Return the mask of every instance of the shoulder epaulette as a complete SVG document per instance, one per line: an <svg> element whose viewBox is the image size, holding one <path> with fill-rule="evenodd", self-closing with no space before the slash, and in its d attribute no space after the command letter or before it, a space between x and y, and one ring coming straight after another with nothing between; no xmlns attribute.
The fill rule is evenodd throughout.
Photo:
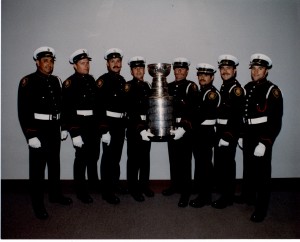
<svg viewBox="0 0 300 242"><path fill-rule="evenodd" d="M124 88L125 92L126 92L130 91L131 85L130 83L125 83L125 87Z"/></svg>
<svg viewBox="0 0 300 242"><path fill-rule="evenodd" d="M68 79L64 81L63 86L65 88L67 88L71 86L71 81L72 80Z"/></svg>
<svg viewBox="0 0 300 242"><path fill-rule="evenodd" d="M102 87L104 83L103 79L98 79L96 84L98 88L101 88Z"/></svg>

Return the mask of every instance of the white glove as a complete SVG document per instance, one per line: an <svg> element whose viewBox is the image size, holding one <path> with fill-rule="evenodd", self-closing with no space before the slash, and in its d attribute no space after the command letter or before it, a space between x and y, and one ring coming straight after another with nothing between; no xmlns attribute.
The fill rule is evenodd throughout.
<svg viewBox="0 0 300 242"><path fill-rule="evenodd" d="M224 146L228 146L229 144L230 143L222 139L221 138L218 145L219 147Z"/></svg>
<svg viewBox="0 0 300 242"><path fill-rule="evenodd" d="M109 145L111 140L111 136L109 132L109 130L107 133L102 135L102 140L105 144L106 142L108 146Z"/></svg>
<svg viewBox="0 0 300 242"><path fill-rule="evenodd" d="M61 132L61 140L66 140L68 136L68 131L65 131L65 130Z"/></svg>
<svg viewBox="0 0 300 242"><path fill-rule="evenodd" d="M41 147L41 143L39 139L36 137L29 139L28 142L29 146L33 148L40 148Z"/></svg>
<svg viewBox="0 0 300 242"><path fill-rule="evenodd" d="M259 142L259 143L256 147L254 153L255 156L260 157L264 156L266 148L265 145Z"/></svg>
<svg viewBox="0 0 300 242"><path fill-rule="evenodd" d="M77 136L72 139L73 141L73 145L77 147L81 148L84 143L81 136Z"/></svg>
<svg viewBox="0 0 300 242"><path fill-rule="evenodd" d="M155 135L151 133L149 128L148 130L144 130L140 132L140 136L141 135L143 140L146 141L150 141L149 137L153 137Z"/></svg>
<svg viewBox="0 0 300 242"><path fill-rule="evenodd" d="M243 139L241 138L238 139L238 144L241 149L243 149Z"/></svg>
<svg viewBox="0 0 300 242"><path fill-rule="evenodd" d="M175 130L171 130L170 133L171 135L175 135L176 136L172 139L176 140L180 139L184 134L186 131L181 127L179 127L179 128Z"/></svg>

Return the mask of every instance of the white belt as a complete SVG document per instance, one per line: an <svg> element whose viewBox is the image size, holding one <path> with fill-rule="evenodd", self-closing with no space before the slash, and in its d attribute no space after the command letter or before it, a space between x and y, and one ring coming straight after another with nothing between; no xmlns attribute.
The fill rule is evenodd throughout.
<svg viewBox="0 0 300 242"><path fill-rule="evenodd" d="M216 121L215 119L211 120L206 120L201 123L201 125L215 125Z"/></svg>
<svg viewBox="0 0 300 242"><path fill-rule="evenodd" d="M226 125L228 121L228 119L217 119L217 123L219 124Z"/></svg>
<svg viewBox="0 0 300 242"><path fill-rule="evenodd" d="M77 115L88 116L92 116L93 114L93 110L77 110Z"/></svg>
<svg viewBox="0 0 300 242"><path fill-rule="evenodd" d="M34 113L34 118L40 120L59 120L60 118L60 114L53 115L51 114L44 114Z"/></svg>
<svg viewBox="0 0 300 242"><path fill-rule="evenodd" d="M142 121L143 119L143 121L146 120L146 115L140 115Z"/></svg>
<svg viewBox="0 0 300 242"><path fill-rule="evenodd" d="M264 117L249 119L244 119L244 121L245 123L250 125L253 124L258 124L267 122L267 116L264 116Z"/></svg>
<svg viewBox="0 0 300 242"><path fill-rule="evenodd" d="M118 118L122 118L124 114L123 113L119 113L110 111L106 111L106 115L110 117Z"/></svg>

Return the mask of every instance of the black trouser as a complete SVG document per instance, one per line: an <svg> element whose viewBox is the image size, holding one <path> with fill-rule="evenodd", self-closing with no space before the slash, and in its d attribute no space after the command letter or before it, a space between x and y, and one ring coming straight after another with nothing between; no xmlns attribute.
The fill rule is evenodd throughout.
<svg viewBox="0 0 300 242"><path fill-rule="evenodd" d="M181 193L191 193L191 171L192 149L191 136L190 132L186 132L183 137L178 140L171 139L168 143L168 152L169 156L170 170L171 186L177 190Z"/></svg>
<svg viewBox="0 0 300 242"><path fill-rule="evenodd" d="M195 192L199 193L204 198L211 198L212 187L213 183L213 166L212 162L213 152L213 148L215 135L214 126L201 126L193 130L193 153L195 162L194 179L194 186Z"/></svg>
<svg viewBox="0 0 300 242"><path fill-rule="evenodd" d="M237 143L235 142L230 142L228 146L218 146L218 143L220 139L217 139L217 142L215 147L214 148L214 175L217 187L217 189L221 194L221 195L230 200L233 200L234 195L235 191L236 167L235 157L236 153L236 149Z"/></svg>
<svg viewBox="0 0 300 242"><path fill-rule="evenodd" d="M264 156L260 157L254 156L254 151L259 142L258 135L255 134L255 132L248 132L243 139L243 154L244 160L243 179L242 194L246 200L255 201L256 208L262 212L266 213L267 211L270 198L271 186L271 168L272 150L272 146L266 146L266 150Z"/></svg>
<svg viewBox="0 0 300 242"><path fill-rule="evenodd" d="M103 142L103 152L101 160L101 164L100 168L102 184L103 184L103 189L104 193L113 192L119 182L120 174L120 164L125 136L125 120L121 118L108 118L109 126L109 131L111 136L111 140L109 145Z"/></svg>
<svg viewBox="0 0 300 242"><path fill-rule="evenodd" d="M82 120L80 130L80 134L84 144L81 148L75 147L76 153L75 151L74 170L74 178L76 186L76 191L78 194L87 193L86 174L87 171L88 182L94 187L92 188L97 189L98 181L98 174L97 163L99 158L100 150L100 137L97 131L96 123L93 117L86 116L88 117L82 117Z"/></svg>
<svg viewBox="0 0 300 242"><path fill-rule="evenodd" d="M41 143L41 148L33 148L29 147L29 172L30 186L32 202L34 206L43 206L44 201L44 189L45 169L47 164L48 172L49 196L55 197L61 195L60 176L60 147L61 143L60 130L60 126L59 121L38 121L40 125L39 132L37 136Z"/></svg>
<svg viewBox="0 0 300 242"><path fill-rule="evenodd" d="M127 164L127 179L130 192L141 192L144 188L148 187L150 171L150 156L151 142L142 140L141 136L136 134L135 130L131 130L127 129L127 157L128 155Z"/></svg>

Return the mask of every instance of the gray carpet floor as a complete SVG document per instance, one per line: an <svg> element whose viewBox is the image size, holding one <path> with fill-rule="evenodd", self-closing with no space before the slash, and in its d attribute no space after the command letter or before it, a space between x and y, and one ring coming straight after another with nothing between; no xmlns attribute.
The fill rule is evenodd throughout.
<svg viewBox="0 0 300 242"><path fill-rule="evenodd" d="M81 204L74 194L66 194L73 199L73 204L69 207L49 203L46 195L45 204L50 216L48 220L42 221L36 219L33 213L29 197L26 193L2 193L1 222L1 239L8 239L300 239L300 192L273 192L268 215L264 222L255 224L249 220L254 208L246 205L235 204L223 210L218 210L208 206L197 209L190 207L182 208L176 207L179 197L178 193L170 197L165 197L158 193L152 198L148 198L142 203L136 202L130 195L120 195L121 203L117 205L111 205L103 201L100 194L92 194L95 203L89 205Z"/></svg>

